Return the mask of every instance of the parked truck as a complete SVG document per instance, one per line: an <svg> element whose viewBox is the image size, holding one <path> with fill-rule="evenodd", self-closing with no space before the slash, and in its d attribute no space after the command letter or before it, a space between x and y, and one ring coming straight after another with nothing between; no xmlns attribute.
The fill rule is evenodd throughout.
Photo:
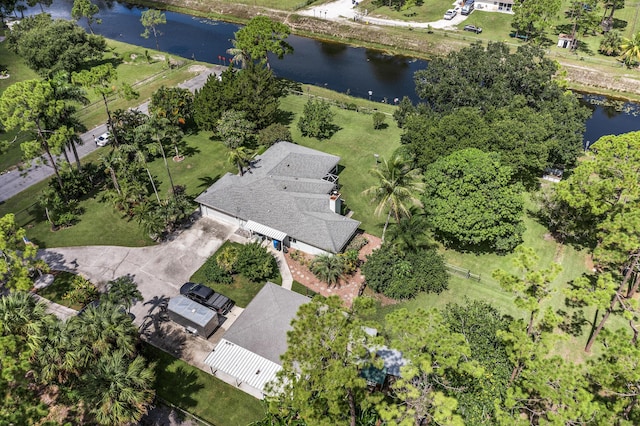
<svg viewBox="0 0 640 426"><path fill-rule="evenodd" d="M461 15L469 15L474 9L475 4L475 0L466 0L465 4L463 6L461 11Z"/></svg>
<svg viewBox="0 0 640 426"><path fill-rule="evenodd" d="M184 327L186 331L192 334L198 335L206 339L219 327L219 319L217 313L211 309L196 302L184 296L180 295L170 299L167 308L167 312L170 320Z"/></svg>
<svg viewBox="0 0 640 426"><path fill-rule="evenodd" d="M234 301L223 295L202 284L190 282L187 282L180 287L180 294L189 298L216 311L218 314L225 315L230 311L235 304Z"/></svg>

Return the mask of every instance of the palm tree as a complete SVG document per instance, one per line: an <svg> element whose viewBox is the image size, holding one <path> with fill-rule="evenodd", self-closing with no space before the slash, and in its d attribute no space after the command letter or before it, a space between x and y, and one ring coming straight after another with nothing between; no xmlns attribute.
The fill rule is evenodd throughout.
<svg viewBox="0 0 640 426"><path fill-rule="evenodd" d="M136 283L131 275L127 275L116 278L108 283L108 297L111 302L117 305L122 305L129 311L134 304L143 299L141 292L138 289Z"/></svg>
<svg viewBox="0 0 640 426"><path fill-rule="evenodd" d="M415 252L419 249L428 247L431 243L431 239L427 232L428 228L425 215L417 212L415 206L410 209L411 217L403 217L399 222L389 226L389 242L398 248L402 253Z"/></svg>
<svg viewBox="0 0 640 426"><path fill-rule="evenodd" d="M155 375L153 366L147 366L146 361L141 355L131 359L129 355L121 351L114 351L103 355L98 361L96 366L85 375L82 380L83 385L79 391L81 400L83 400L98 424L105 425L119 425L137 423L147 411L155 396L154 389Z"/></svg>
<svg viewBox="0 0 640 426"><path fill-rule="evenodd" d="M622 53L622 58L625 64L629 67L636 63L640 61L640 31L629 38L623 38L623 42L620 46Z"/></svg>
<svg viewBox="0 0 640 426"><path fill-rule="evenodd" d="M11 292L4 296L0 297L0 336L15 335L25 339L25 342L32 351L41 348L49 327L53 322L53 316L46 312L47 306L43 303L35 300L33 296L28 292Z"/></svg>
<svg viewBox="0 0 640 426"><path fill-rule="evenodd" d="M253 151L244 146L240 146L235 148L230 149L228 155L228 159L229 163L236 165L238 168L239 175L243 177L244 171L244 167L248 165L250 161L253 157Z"/></svg>
<svg viewBox="0 0 640 426"><path fill-rule="evenodd" d="M245 68L247 64L250 59L248 53L242 49L237 47L237 40L232 38L231 42L233 46L225 51L232 56L231 62L235 64L240 64L241 68Z"/></svg>
<svg viewBox="0 0 640 426"><path fill-rule="evenodd" d="M424 186L419 169L413 169L409 161L397 150L388 161L384 159L376 168L370 170L370 174L378 180L377 184L365 190L363 194L371 197L372 202L378 203L374 212L378 217L384 210L388 212L382 235L383 242L385 235L392 214L397 224L402 217L411 217L410 205L422 205L416 195Z"/></svg>
<svg viewBox="0 0 640 426"><path fill-rule="evenodd" d="M80 358L87 363L118 349L130 356L134 355L137 336L137 330L128 315L117 306L102 297L98 306L89 305L82 314L68 320L71 333L74 339L74 344L78 349Z"/></svg>
<svg viewBox="0 0 640 426"><path fill-rule="evenodd" d="M343 276L344 267L342 261L338 256L325 254L324 255L320 255L313 260L310 267L311 272L319 279L325 282L329 285L337 284Z"/></svg>

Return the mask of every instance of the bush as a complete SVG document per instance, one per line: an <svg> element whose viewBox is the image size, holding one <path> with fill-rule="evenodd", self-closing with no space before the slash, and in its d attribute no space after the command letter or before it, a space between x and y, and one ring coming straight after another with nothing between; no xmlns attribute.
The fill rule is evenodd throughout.
<svg viewBox="0 0 640 426"><path fill-rule="evenodd" d="M236 268L238 272L244 275L250 280L256 282L266 280L275 276L278 269L276 260L268 251L266 247L262 247L258 242L243 245L239 250L236 264Z"/></svg>
<svg viewBox="0 0 640 426"><path fill-rule="evenodd" d="M384 113L378 111L378 112L373 113L372 117L373 121L373 127L376 131L377 130L383 127L386 117Z"/></svg>
<svg viewBox="0 0 640 426"><path fill-rule="evenodd" d="M304 106L303 114L298 121L298 127L304 136L312 137L318 139L323 139L330 138L335 131L335 126L333 123L334 114L331 110L329 103L323 100L315 100L310 98Z"/></svg>
<svg viewBox="0 0 640 426"><path fill-rule="evenodd" d="M229 245L226 245L223 249L218 252L216 256L216 261L218 266L227 273L231 274L235 271L235 267L238 259L238 253L239 251L237 247Z"/></svg>
<svg viewBox="0 0 640 426"><path fill-rule="evenodd" d="M348 250L343 253L338 255L339 258L342 264L343 272L346 275L351 275L356 272L359 265L358 250Z"/></svg>
<svg viewBox="0 0 640 426"><path fill-rule="evenodd" d="M203 271L204 276L207 282L231 285L233 283L233 279L232 275L220 267L217 262L215 257L210 257L207 261L204 266Z"/></svg>
<svg viewBox="0 0 640 426"><path fill-rule="evenodd" d="M288 127L279 123L273 123L264 129L260 130L258 134L258 143L263 146L269 147L275 143L281 141L292 141L292 137L290 131Z"/></svg>
<svg viewBox="0 0 640 426"><path fill-rule="evenodd" d="M359 251L361 249L368 244L369 241L364 235L360 234L354 237L349 243L346 248L346 251L353 250Z"/></svg>
<svg viewBox="0 0 640 426"><path fill-rule="evenodd" d="M401 254L394 246L385 245L368 256L362 270L366 279L367 285L375 291L380 292L395 299L404 299L413 298L418 293L424 291L436 293L440 293L448 288L448 277L443 258L433 249L424 249L405 255Z"/></svg>

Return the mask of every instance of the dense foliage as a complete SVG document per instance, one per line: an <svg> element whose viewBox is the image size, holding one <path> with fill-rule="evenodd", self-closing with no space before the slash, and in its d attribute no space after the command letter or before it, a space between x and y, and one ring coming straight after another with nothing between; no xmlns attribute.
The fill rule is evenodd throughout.
<svg viewBox="0 0 640 426"><path fill-rule="evenodd" d="M580 105L575 95L566 91L554 78L558 68L555 62L545 57L542 50L532 46L522 46L514 53L503 43L490 43L487 47L477 44L431 61L428 68L417 72L415 76L417 93L425 103L413 108L405 103L395 116L406 130L402 140L418 166L423 168L437 159L458 150L472 147L487 151L501 152L504 163L512 166L518 178L527 185L533 185L547 165L573 165L581 150L585 120L588 116L588 110Z"/></svg>
<svg viewBox="0 0 640 426"><path fill-rule="evenodd" d="M313 137L320 140L330 138L336 130L333 121L335 113L331 111L331 105L324 100L309 98L304 107L302 116L299 119L297 125L303 136Z"/></svg>
<svg viewBox="0 0 640 426"><path fill-rule="evenodd" d="M241 111L246 114L246 119L254 123L258 129L263 129L276 121L279 109L279 99L284 94L282 84L277 80L272 71L263 64L249 64L245 69L237 71L230 67L219 76L211 75L203 87L196 92L194 102L194 118L197 125L204 130L214 130L218 124L223 112L230 110Z"/></svg>
<svg viewBox="0 0 640 426"><path fill-rule="evenodd" d="M501 252L508 252L520 244L524 230L522 222L523 206L522 185L512 184L512 173L510 168L501 164L499 155L472 148L455 152L438 160L427 167L425 174L425 190L423 200L424 208L427 221L438 237L447 244L465 248L469 247Z"/></svg>
<svg viewBox="0 0 640 426"><path fill-rule="evenodd" d="M43 76L51 76L57 71L63 70L70 73L79 70L92 60L101 59L106 49L106 43L104 37L89 34L74 22L58 19L53 20L50 14L38 14L21 20L8 35L7 40L11 49L23 58L29 67Z"/></svg>
<svg viewBox="0 0 640 426"><path fill-rule="evenodd" d="M447 289L448 277L443 259L435 249L420 249L409 252L402 252L392 245L386 244L368 256L362 268L368 286L374 290L396 299L406 299L415 297L418 293L423 291L439 293Z"/></svg>
<svg viewBox="0 0 640 426"><path fill-rule="evenodd" d="M127 424L139 421L154 399L154 370L137 351L138 331L131 319L120 307L128 302L118 297L103 297L97 306L90 306L79 315L62 322L46 312L46 304L36 301L30 293L16 292L0 298L0 365L3 373L0 377L0 392L3 402L0 406L0 424L35 424L46 420L58 424L82 424L87 423L105 425ZM46 401L41 399L46 394Z"/></svg>

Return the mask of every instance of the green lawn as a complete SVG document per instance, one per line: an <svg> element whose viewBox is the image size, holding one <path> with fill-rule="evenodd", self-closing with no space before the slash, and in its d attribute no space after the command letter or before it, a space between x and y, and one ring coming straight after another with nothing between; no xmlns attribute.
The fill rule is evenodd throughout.
<svg viewBox="0 0 640 426"><path fill-rule="evenodd" d="M391 19L404 21L427 22L433 22L441 19L446 11L452 8L452 2L439 0L424 0L420 6L414 6L406 10L397 11L395 8L391 8L387 6L381 6L379 7L374 4L374 0L364 0L359 2L361 11L368 10L370 16L379 16Z"/></svg>
<svg viewBox="0 0 640 426"><path fill-rule="evenodd" d="M221 381L210 374L194 367L150 345L145 343L143 347L143 352L147 359L155 363L156 383L155 388L158 396L175 405L216 426L232 426L247 425L264 417L264 408L260 401L236 388Z"/></svg>
<svg viewBox="0 0 640 426"><path fill-rule="evenodd" d="M190 277L190 281L203 283L217 292L221 293L235 301L237 306L245 308L248 304L263 287L266 282L255 282L251 281L241 274L235 274L233 284L229 285L211 282L207 280L203 272L209 262L216 262L216 252ZM282 279L278 271L277 276L269 280L274 283L280 285L282 284ZM220 248L220 250L227 246L234 246L239 247L241 244L229 241L226 241Z"/></svg>

